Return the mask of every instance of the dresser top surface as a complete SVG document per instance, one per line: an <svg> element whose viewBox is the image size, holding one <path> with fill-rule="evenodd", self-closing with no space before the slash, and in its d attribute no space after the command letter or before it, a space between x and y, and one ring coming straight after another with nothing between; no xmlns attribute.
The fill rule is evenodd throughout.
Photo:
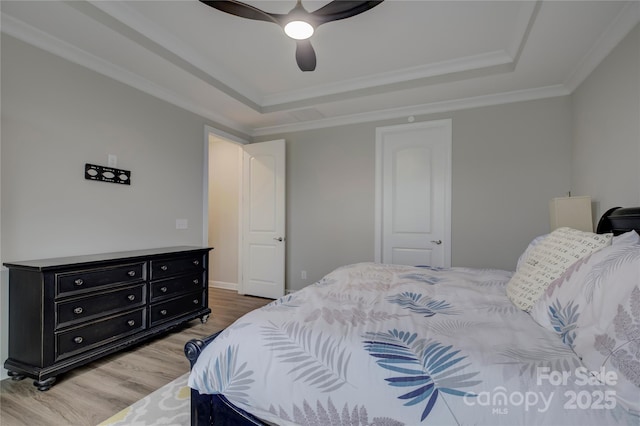
<svg viewBox="0 0 640 426"><path fill-rule="evenodd" d="M49 269L63 267L118 260L142 258L156 256L186 253L194 251L208 251L213 249L209 247L191 246L177 246L173 247L154 248L138 250L103 253L55 258L21 261L7 262L2 265L11 268L26 269L43 271Z"/></svg>

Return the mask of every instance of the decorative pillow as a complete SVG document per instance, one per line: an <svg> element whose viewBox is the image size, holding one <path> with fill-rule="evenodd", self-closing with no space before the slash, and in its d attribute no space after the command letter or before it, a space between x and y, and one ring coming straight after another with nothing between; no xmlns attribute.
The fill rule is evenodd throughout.
<svg viewBox="0 0 640 426"><path fill-rule="evenodd" d="M598 234L562 227L553 231L533 248L528 256L516 271L507 285L507 295L516 306L528 312L554 279L555 280L575 262L604 247L611 244L612 234Z"/></svg>
<svg viewBox="0 0 640 426"><path fill-rule="evenodd" d="M533 318L544 327L558 333L563 341L572 348L595 377L615 393L616 399L624 408L640 414L640 236L633 231L614 238L614 243L576 262L560 277L552 282L530 312Z"/></svg>

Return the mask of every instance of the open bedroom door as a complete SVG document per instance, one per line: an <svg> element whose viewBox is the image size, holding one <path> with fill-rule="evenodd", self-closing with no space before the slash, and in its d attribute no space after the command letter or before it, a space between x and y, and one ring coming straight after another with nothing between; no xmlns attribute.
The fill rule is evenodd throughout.
<svg viewBox="0 0 640 426"><path fill-rule="evenodd" d="M241 293L262 297L275 299L284 295L285 285L285 141L281 140L271 141L244 145L243 172L242 271L242 284Z"/></svg>

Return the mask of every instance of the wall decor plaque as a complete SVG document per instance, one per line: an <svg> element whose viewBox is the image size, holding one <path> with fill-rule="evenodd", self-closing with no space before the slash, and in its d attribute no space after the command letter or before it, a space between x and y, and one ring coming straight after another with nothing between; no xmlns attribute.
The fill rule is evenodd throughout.
<svg viewBox="0 0 640 426"><path fill-rule="evenodd" d="M109 167L85 163L85 179L106 182L128 185L131 185L131 172L127 170L123 170Z"/></svg>

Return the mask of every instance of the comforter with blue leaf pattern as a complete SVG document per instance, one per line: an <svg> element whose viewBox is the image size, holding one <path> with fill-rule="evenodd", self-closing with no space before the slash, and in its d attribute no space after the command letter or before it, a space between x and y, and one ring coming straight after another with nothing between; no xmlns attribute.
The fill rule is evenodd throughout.
<svg viewBox="0 0 640 426"><path fill-rule="evenodd" d="M361 263L339 268L311 286L273 302L240 318L204 349L189 377L189 385L201 393L221 393L237 406L267 421L280 425L435 425L478 424L494 425L539 424L543 425L638 424L639 418L629 415L617 405L607 386L595 382L572 350L556 335L540 326L526 313L515 307L506 296L505 287L512 273L505 271L462 268L442 269Z"/></svg>

